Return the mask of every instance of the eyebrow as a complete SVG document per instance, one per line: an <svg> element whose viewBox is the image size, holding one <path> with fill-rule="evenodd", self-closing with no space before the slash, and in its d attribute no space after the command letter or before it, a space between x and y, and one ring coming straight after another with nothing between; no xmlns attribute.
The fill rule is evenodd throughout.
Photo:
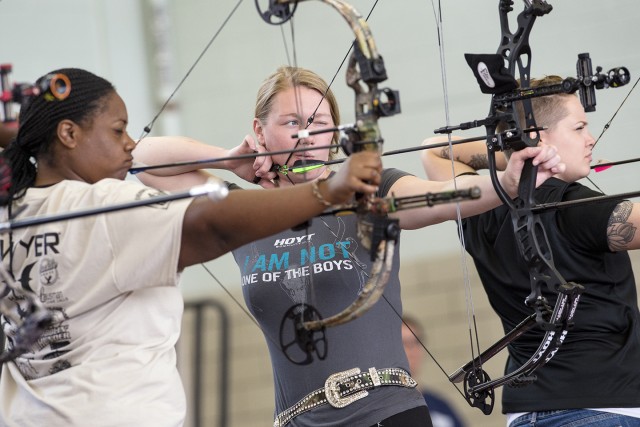
<svg viewBox="0 0 640 427"><path fill-rule="evenodd" d="M287 114L282 114L278 117L285 118L291 118L302 119L302 118L299 114L295 113L285 113ZM322 118L326 117L330 118L333 117L329 114L325 113L320 113L316 112L314 115L315 118Z"/></svg>
<svg viewBox="0 0 640 427"><path fill-rule="evenodd" d="M295 118L299 118L299 115L296 113L288 113L284 114L280 114L279 117L284 118L291 118L289 117Z"/></svg>

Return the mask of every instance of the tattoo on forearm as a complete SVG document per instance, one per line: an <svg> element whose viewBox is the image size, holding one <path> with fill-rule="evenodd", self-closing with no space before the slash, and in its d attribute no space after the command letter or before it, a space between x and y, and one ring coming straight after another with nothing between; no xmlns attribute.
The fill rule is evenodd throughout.
<svg viewBox="0 0 640 427"><path fill-rule="evenodd" d="M487 154L473 154L468 162L463 162L460 157L461 156L456 156L455 160L459 162L464 163L469 166L475 170L488 169L488 158ZM441 149L439 157L449 160L450 158L450 153L449 149L445 147Z"/></svg>
<svg viewBox="0 0 640 427"><path fill-rule="evenodd" d="M613 251L622 251L628 249L628 244L633 240L637 227L635 227L633 223L627 222L633 208L633 203L629 201L623 201L615 207L609 219L608 223L607 232L609 248Z"/></svg>
<svg viewBox="0 0 640 427"><path fill-rule="evenodd" d="M488 167L488 155L486 154L476 154L472 156L470 160L467 164L475 170L487 169Z"/></svg>
<svg viewBox="0 0 640 427"><path fill-rule="evenodd" d="M449 160L450 159L449 155L449 151L450 152L448 148L442 148L440 152L440 156L441 158Z"/></svg>

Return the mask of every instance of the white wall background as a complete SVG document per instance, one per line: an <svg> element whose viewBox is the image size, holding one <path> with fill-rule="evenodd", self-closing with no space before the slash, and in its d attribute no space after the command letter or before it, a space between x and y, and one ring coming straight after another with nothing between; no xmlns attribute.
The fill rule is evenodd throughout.
<svg viewBox="0 0 640 427"><path fill-rule="evenodd" d="M150 119L152 112L149 102L150 90L148 79L149 67L147 63L141 2L125 0L64 0L54 1L32 0L1 0L0 5L0 17L2 21L0 28L0 63L13 64L12 82L32 82L38 77L55 68L68 67L84 68L103 76L112 81L126 101L130 114L131 130L141 131L144 122Z"/></svg>

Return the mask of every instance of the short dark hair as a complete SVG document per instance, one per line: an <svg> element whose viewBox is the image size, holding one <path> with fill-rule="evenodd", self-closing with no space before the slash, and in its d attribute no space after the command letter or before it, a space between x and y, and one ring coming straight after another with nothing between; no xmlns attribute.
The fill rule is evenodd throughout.
<svg viewBox="0 0 640 427"><path fill-rule="evenodd" d="M561 120L567 116L568 112L565 101L572 96L576 96L575 94L561 93L549 95L531 98L531 100L536 126L541 127L552 128ZM531 79L529 86L530 88L549 86L562 83L563 78L556 75L551 75L538 79ZM516 114L521 123L525 122L524 109L521 100L515 103ZM504 121L497 125L496 132L502 132L507 130L507 125ZM509 156L513 150L505 150L505 155Z"/></svg>

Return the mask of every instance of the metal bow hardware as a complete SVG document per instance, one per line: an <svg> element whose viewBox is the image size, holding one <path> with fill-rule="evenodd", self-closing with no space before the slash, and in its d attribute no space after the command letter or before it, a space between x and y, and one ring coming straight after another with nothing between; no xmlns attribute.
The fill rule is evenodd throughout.
<svg viewBox="0 0 640 427"><path fill-rule="evenodd" d="M470 189L395 198L393 195L385 198L356 196L356 204L340 206L323 214L331 215L347 211L355 212L358 216L358 236L363 246L369 250L373 264L367 281L354 302L337 314L324 318L312 305L298 304L290 308L284 316L280 328L280 346L287 359L293 363L302 364L311 363L313 353L320 359L326 357L325 328L346 323L359 317L372 307L382 296L392 268L392 261L400 230L398 220L389 218L388 214L400 210L479 198L480 189L476 187ZM346 73L347 84L355 91L355 123L317 131L301 130L293 138L301 138L314 133L340 131L342 136L340 146L347 155L362 150L372 150L382 155L382 139L377 122L379 118L394 115L400 112L399 92L386 88L379 89L377 84L387 79L384 63L378 52L367 23L353 7L339 0L321 0L336 9L350 25L356 37ZM268 9L263 12L256 1L257 8L264 21L271 24L282 24L291 18L298 4L297 0L270 0ZM302 163L279 171L283 173L303 173L319 165ZM286 350L295 345L303 349L307 356L305 360L294 360ZM294 325L294 340L290 338L290 322ZM321 166L341 161L324 162Z"/></svg>
<svg viewBox="0 0 640 427"><path fill-rule="evenodd" d="M593 75L589 54L580 54L577 65L578 77L565 79L561 85L530 88L531 49L529 43L529 34L536 19L551 12L552 6L543 0L524 0L524 9L517 17L518 28L512 32L509 27L508 15L513 9L513 0L498 0L502 37L497 53L490 55L466 55L467 61L474 73L483 93L492 94L490 110L487 118L461 124L457 126L437 129L435 133L449 133L455 130L482 126L486 127L489 170L496 191L503 202L508 206L518 247L529 268L531 291L524 303L535 311L511 331L481 354L449 376L451 382L464 382L464 395L469 404L488 414L493 410L495 388L506 384L514 386L527 384L535 380L534 371L549 361L559 349L570 329L577 305L584 288L579 284L566 281L554 266L552 252L543 225L535 208L534 194L537 172L530 159L525 162L516 199L512 200L498 181L496 167L495 152L508 149L517 150L536 146L540 139L530 98L558 93L572 93L579 90L585 111L595 110L595 89L621 86L629 82L628 69L621 67L612 70L605 76L599 66ZM492 381L481 365L498 353L514 340L536 325L545 332L542 342L530 358L518 369ZM557 294L555 306L551 307L542 292L543 286ZM521 102L524 110L524 124L515 108L515 102ZM495 133L500 123L508 125L505 132Z"/></svg>

